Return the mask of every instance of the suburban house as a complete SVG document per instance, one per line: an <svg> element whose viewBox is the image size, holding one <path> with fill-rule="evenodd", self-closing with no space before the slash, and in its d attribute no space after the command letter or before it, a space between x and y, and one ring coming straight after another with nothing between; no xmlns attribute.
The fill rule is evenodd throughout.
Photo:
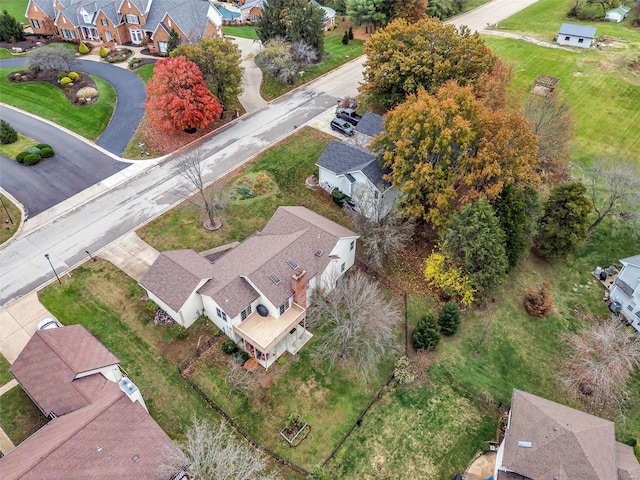
<svg viewBox="0 0 640 480"><path fill-rule="evenodd" d="M318 181L320 186L330 193L336 188L351 199L355 209L367 217L376 220L386 215L394 206L398 192L391 184L384 179L386 171L381 167L377 157L367 150L352 144L333 139L317 160L316 165L319 169Z"/></svg>
<svg viewBox="0 0 640 480"><path fill-rule="evenodd" d="M179 449L150 416L138 388L119 370L119 360L82 326L73 325L39 331L31 338L10 369L11 373L30 398L51 421L0 459L0 471L4 480L33 480L46 478L50 480L81 479L145 478L171 480L175 475L159 473L158 467L164 454Z"/></svg>
<svg viewBox="0 0 640 480"><path fill-rule="evenodd" d="M619 23L620 22L627 17L632 7L622 5L622 6L605 11L605 21L615 22Z"/></svg>
<svg viewBox="0 0 640 480"><path fill-rule="evenodd" d="M640 333L640 255L636 255L619 260L623 266L609 291L609 296L611 303L611 309L624 315L631 325Z"/></svg>
<svg viewBox="0 0 640 480"><path fill-rule="evenodd" d="M147 45L152 53L166 53L168 40L172 30L176 31L183 42L194 42L206 37L222 37L222 15L211 2L199 0L188 0L184 2L176 2L168 0L29 0L25 15L28 19L35 34L58 35L69 40L100 42L109 45Z"/></svg>
<svg viewBox="0 0 640 480"><path fill-rule="evenodd" d="M595 39L596 31L596 27L585 26L568 23L562 23L557 39L557 43L570 46L584 48L589 48Z"/></svg>
<svg viewBox="0 0 640 480"><path fill-rule="evenodd" d="M514 389L505 437L498 450L496 457L495 480L526 480L553 479L608 480L640 480L640 466L631 447L615 440L614 422L609 421L522 391Z"/></svg>
<svg viewBox="0 0 640 480"><path fill-rule="evenodd" d="M354 264L357 234L303 207L279 207L262 231L250 236L238 245L222 254L206 257L191 250L162 252L139 282L150 298L179 324L188 327L202 314L206 315L215 325L267 368L286 351L295 354L312 337L306 328L307 299L316 288L333 289L340 277Z"/></svg>
<svg viewBox="0 0 640 480"><path fill-rule="evenodd" d="M261 16L264 4L267 0L240 0L240 4L239 6L241 14L240 20L256 23ZM331 8L320 5L316 0L309 0L309 2L324 11L325 15L324 19L325 23L324 30L327 31L335 25L336 12Z"/></svg>
<svg viewBox="0 0 640 480"><path fill-rule="evenodd" d="M383 120L383 116L367 111L364 114L358 123L355 128L357 144L366 148L371 142L374 137L384 131Z"/></svg>

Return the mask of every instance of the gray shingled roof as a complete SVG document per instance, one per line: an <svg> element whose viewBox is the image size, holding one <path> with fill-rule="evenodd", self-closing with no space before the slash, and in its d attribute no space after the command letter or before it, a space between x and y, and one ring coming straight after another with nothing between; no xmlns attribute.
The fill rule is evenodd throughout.
<svg viewBox="0 0 640 480"><path fill-rule="evenodd" d="M595 38L597 28L595 27L579 25L568 23L562 23L559 33L561 35L567 35L586 38Z"/></svg>
<svg viewBox="0 0 640 480"><path fill-rule="evenodd" d="M384 179L384 175L389 171L382 168L379 163L377 157L368 151L352 144L333 139L317 160L316 165L324 168L332 172L337 175L347 175L360 170L369 180L375 186L382 191L386 190L391 185Z"/></svg>
<svg viewBox="0 0 640 480"><path fill-rule="evenodd" d="M169 480L173 475L160 474L158 468L161 458L171 451L178 452L178 448L146 411L139 402L132 402L120 389L112 395L106 395L100 400L79 410L54 419L0 460L0 469L4 480L60 480L79 479L108 480L116 478Z"/></svg>
<svg viewBox="0 0 640 480"><path fill-rule="evenodd" d="M172 0L154 0L151 7L145 26L145 30L154 31L159 26L167 13L175 23L192 42L197 41L204 36L208 20L207 13L211 4L207 1L198 1L183 3ZM171 27L165 26L168 32Z"/></svg>
<svg viewBox="0 0 640 480"><path fill-rule="evenodd" d="M636 480L640 479L640 464L634 453L633 447L616 441L616 454L617 459L619 480Z"/></svg>
<svg viewBox="0 0 640 480"><path fill-rule="evenodd" d="M591 415L531 394L514 389L512 399L510 425L505 434L502 466L527 478L543 480L552 480L556 478L591 480L617 480L617 469L615 451L615 434L613 422ZM518 441L531 442L531 447L518 446ZM507 478L500 473L498 479Z"/></svg>
<svg viewBox="0 0 640 480"><path fill-rule="evenodd" d="M175 250L161 253L140 281L140 285L152 292L175 311L179 311L185 302L198 286L202 280L211 278L213 270L209 261L193 250Z"/></svg>
<svg viewBox="0 0 640 480"><path fill-rule="evenodd" d="M624 258L619 261L623 262L621 263L634 265L640 267L640 254L633 256Z"/></svg>
<svg viewBox="0 0 640 480"><path fill-rule="evenodd" d="M384 131L383 121L383 117L374 113L366 111L364 114L355 129L356 132L372 137L376 136Z"/></svg>
<svg viewBox="0 0 640 480"><path fill-rule="evenodd" d="M56 10L51 0L32 0L33 4L37 5L38 9L42 11L49 17L52 19L54 19L56 15ZM59 0L61 4L66 5L71 1L69 0ZM25 12L26 15L26 9ZM28 4L27 7L28 9Z"/></svg>
<svg viewBox="0 0 640 480"><path fill-rule="evenodd" d="M48 416L52 411L57 415L63 415L88 405L93 399L92 393L103 388L90 382L74 380L78 374L121 363L118 359L81 325L71 325L59 328L37 331L27 344L10 369L11 373L22 386L42 411Z"/></svg>

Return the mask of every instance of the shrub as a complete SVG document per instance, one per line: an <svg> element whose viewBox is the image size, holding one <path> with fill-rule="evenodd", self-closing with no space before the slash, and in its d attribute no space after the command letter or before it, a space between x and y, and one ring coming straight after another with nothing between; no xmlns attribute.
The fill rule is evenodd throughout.
<svg viewBox="0 0 640 480"><path fill-rule="evenodd" d="M539 290L530 289L525 293L524 305L528 314L536 317L541 318L551 313L554 307L552 300L549 283L544 282Z"/></svg>
<svg viewBox="0 0 640 480"><path fill-rule="evenodd" d="M229 355L233 354L234 353L238 350L238 348L236 344L233 340L229 339L228 339L223 342L222 347L221 347L223 352Z"/></svg>
<svg viewBox="0 0 640 480"><path fill-rule="evenodd" d="M92 87L82 87L77 93L77 97L79 98L90 99L94 98L98 96L98 90Z"/></svg>
<svg viewBox="0 0 640 480"><path fill-rule="evenodd" d="M345 32L342 38L341 43L344 45L348 45L349 41L348 33L346 32Z"/></svg>
<svg viewBox="0 0 640 480"><path fill-rule="evenodd" d="M72 71L68 73L70 74L66 75L74 81L79 79L80 75L76 72Z"/></svg>
<svg viewBox="0 0 640 480"><path fill-rule="evenodd" d="M140 63L141 59L137 57L133 57L129 62L129 68L133 68Z"/></svg>
<svg viewBox="0 0 640 480"><path fill-rule="evenodd" d="M107 57L109 53L107 49L103 46L101 46L99 50L99 55L101 58L105 58Z"/></svg>
<svg viewBox="0 0 640 480"><path fill-rule="evenodd" d="M416 378L414 365L411 362L405 355L396 361L394 368L393 374L396 381L399 385L408 385L414 382Z"/></svg>
<svg viewBox="0 0 640 480"><path fill-rule="evenodd" d="M68 76L67 73L63 72L61 72L57 74L57 76L58 80L62 80L62 78L64 78Z"/></svg>
<svg viewBox="0 0 640 480"><path fill-rule="evenodd" d="M184 327L182 325L175 323L170 329L170 333L173 338L179 340L183 340L187 338L188 336L188 330Z"/></svg>
<svg viewBox="0 0 640 480"><path fill-rule="evenodd" d="M354 36L352 27L350 25L348 32L348 36L349 40L355 39L354 38Z"/></svg>
<svg viewBox="0 0 640 480"><path fill-rule="evenodd" d="M314 465L308 472L304 480L328 480L328 476L324 468L320 465Z"/></svg>
<svg viewBox="0 0 640 480"><path fill-rule="evenodd" d="M435 350L440 340L440 336L436 320L434 316L429 314L421 318L412 334L412 341L413 345L416 350Z"/></svg>
<svg viewBox="0 0 640 480"><path fill-rule="evenodd" d="M78 52L83 55L87 54L91 51L90 50L87 45L83 42L81 42L78 48Z"/></svg>
<svg viewBox="0 0 640 480"><path fill-rule="evenodd" d="M4 120L0 120L0 144L10 144L15 142L18 138L17 132L8 122Z"/></svg>
<svg viewBox="0 0 640 480"><path fill-rule="evenodd" d="M49 144L41 143L34 146L42 150L44 148L52 148Z"/></svg>
<svg viewBox="0 0 640 480"><path fill-rule="evenodd" d="M41 155L40 154L32 153L27 153L24 157L23 163L26 165L34 165L41 161L42 159Z"/></svg>
<svg viewBox="0 0 640 480"><path fill-rule="evenodd" d="M24 151L19 153L18 153L16 157L16 161L19 163L24 163L24 159L28 153L29 152Z"/></svg>
<svg viewBox="0 0 640 480"><path fill-rule="evenodd" d="M49 147L50 148L45 148L41 149L40 154L42 158L49 158L53 156L54 155L54 151L53 149Z"/></svg>
<svg viewBox="0 0 640 480"><path fill-rule="evenodd" d="M343 208L344 204L348 202L349 197L336 188L334 188L331 193L331 197L335 204L336 203L339 207Z"/></svg>
<svg viewBox="0 0 640 480"><path fill-rule="evenodd" d="M270 177L266 173L262 172L256 176L251 192L255 196L260 196L265 194L268 192L271 182Z"/></svg>
<svg viewBox="0 0 640 480"><path fill-rule="evenodd" d="M446 335L451 335L455 334L458 328L460 321L460 310L455 302L448 302L443 308L440 312L438 322L441 332Z"/></svg>
<svg viewBox="0 0 640 480"><path fill-rule="evenodd" d="M249 360L250 356L246 351L239 351L234 353L234 362L239 365L242 366Z"/></svg>
<svg viewBox="0 0 640 480"><path fill-rule="evenodd" d="M41 149L36 146L32 146L34 147L31 147L26 151L30 154L36 154L40 155L41 153Z"/></svg>
<svg viewBox="0 0 640 480"><path fill-rule="evenodd" d="M70 77L66 76L59 80L59 83L63 86L64 86L68 85L72 83L72 79Z"/></svg>

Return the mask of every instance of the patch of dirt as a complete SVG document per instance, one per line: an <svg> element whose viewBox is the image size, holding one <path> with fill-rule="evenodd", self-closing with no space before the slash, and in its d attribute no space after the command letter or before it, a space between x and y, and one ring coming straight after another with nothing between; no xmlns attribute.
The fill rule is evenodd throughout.
<svg viewBox="0 0 640 480"><path fill-rule="evenodd" d="M59 83L58 76L59 73L69 73L62 70L46 70L35 73L28 70L23 70L10 73L7 77L8 81L15 83L23 83L33 81L40 81L48 83L63 91L69 102L78 106L84 106L77 102L77 93L81 88L88 87L92 87L97 89L95 81L87 74L82 72L75 72L80 75L76 81L64 86ZM97 97L90 102L85 105L96 103Z"/></svg>

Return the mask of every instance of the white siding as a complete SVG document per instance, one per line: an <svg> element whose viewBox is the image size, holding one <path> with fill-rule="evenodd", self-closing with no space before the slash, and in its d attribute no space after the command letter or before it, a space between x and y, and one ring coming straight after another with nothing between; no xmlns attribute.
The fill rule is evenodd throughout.
<svg viewBox="0 0 640 480"><path fill-rule="evenodd" d="M322 187L326 190L330 192L336 187L340 191L346 195L351 196L351 182L343 175L336 175L332 172L322 167L319 167L319 182Z"/></svg>
<svg viewBox="0 0 640 480"><path fill-rule="evenodd" d="M593 41L593 39L563 34L559 33L557 39L557 44L565 45L582 48L589 48Z"/></svg>
<svg viewBox="0 0 640 480"><path fill-rule="evenodd" d="M182 324L181 319L179 313L172 309L158 297L147 289L147 293L150 299L159 307L163 310L170 316L178 323Z"/></svg>

